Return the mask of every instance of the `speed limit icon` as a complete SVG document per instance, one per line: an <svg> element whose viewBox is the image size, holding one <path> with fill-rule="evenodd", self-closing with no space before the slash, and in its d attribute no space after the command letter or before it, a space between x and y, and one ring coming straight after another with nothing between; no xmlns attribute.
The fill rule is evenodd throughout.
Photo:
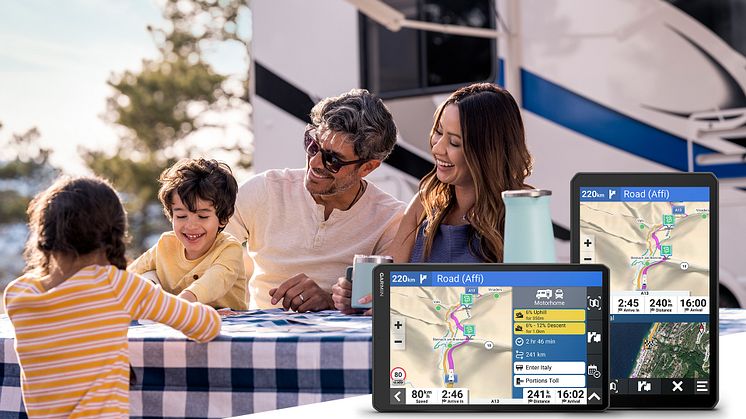
<svg viewBox="0 0 746 419"><path fill-rule="evenodd" d="M406 377L406 372L403 368L399 367L396 367L391 370L390 374L390 378L394 381L403 381Z"/></svg>

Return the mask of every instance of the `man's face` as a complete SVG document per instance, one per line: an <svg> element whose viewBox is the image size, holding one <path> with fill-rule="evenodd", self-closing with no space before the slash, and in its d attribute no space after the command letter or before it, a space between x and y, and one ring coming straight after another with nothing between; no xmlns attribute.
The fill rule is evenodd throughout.
<svg viewBox="0 0 746 419"><path fill-rule="evenodd" d="M305 180L305 188L313 195L320 195L327 196L342 193L359 183L361 177L358 172L360 166L356 164L342 166L337 173L333 173L324 167L321 152L317 152L314 156L307 156L307 160ZM328 153L334 153L336 157L344 161L352 161L360 159L355 153L352 143L348 142L345 134L336 132L320 127L315 132L319 147ZM313 136L315 131L310 131Z"/></svg>

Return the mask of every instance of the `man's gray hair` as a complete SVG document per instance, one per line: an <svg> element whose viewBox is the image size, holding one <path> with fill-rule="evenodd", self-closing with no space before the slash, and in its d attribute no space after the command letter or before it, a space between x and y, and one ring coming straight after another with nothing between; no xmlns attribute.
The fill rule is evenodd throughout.
<svg viewBox="0 0 746 419"><path fill-rule="evenodd" d="M332 131L346 134L353 145L355 152L360 159L373 159L382 160L386 159L395 146L397 130L391 114L380 98L363 89L354 89L337 97L330 97L322 100L313 107L310 114L313 125L317 126L323 125Z"/></svg>

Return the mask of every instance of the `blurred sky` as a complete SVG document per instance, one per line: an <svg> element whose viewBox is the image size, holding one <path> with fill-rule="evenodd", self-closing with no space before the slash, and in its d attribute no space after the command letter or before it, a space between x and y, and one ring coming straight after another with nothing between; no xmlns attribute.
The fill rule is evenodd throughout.
<svg viewBox="0 0 746 419"><path fill-rule="evenodd" d="M83 0L48 1L36 0L3 0L0 4L0 121L3 125L0 135L0 139L6 139L13 133L21 133L35 126L40 129L42 143L55 149L52 163L70 173L82 174L85 170L77 152L79 144L91 148L112 149L117 140L117 128L101 118L106 109L106 99L113 91L105 84L111 74L140 69L142 60L157 58L157 49L145 26L164 26L157 0L127 0L119 1ZM218 72L225 73L246 71L243 56L233 45L213 48L207 52L207 59ZM0 149L0 160L15 157L2 154Z"/></svg>

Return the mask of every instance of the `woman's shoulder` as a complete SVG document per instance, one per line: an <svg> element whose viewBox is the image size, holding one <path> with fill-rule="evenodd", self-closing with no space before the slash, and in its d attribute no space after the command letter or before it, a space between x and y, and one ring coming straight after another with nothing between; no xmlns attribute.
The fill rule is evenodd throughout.
<svg viewBox="0 0 746 419"><path fill-rule="evenodd" d="M416 193L412 198L410 201L408 205L408 209L411 208L417 209L420 211L424 210L424 207L422 199L420 194Z"/></svg>
<svg viewBox="0 0 746 419"><path fill-rule="evenodd" d="M414 219L419 220L424 212L424 206L419 193L414 195L408 204L404 214L408 214L414 218Z"/></svg>

